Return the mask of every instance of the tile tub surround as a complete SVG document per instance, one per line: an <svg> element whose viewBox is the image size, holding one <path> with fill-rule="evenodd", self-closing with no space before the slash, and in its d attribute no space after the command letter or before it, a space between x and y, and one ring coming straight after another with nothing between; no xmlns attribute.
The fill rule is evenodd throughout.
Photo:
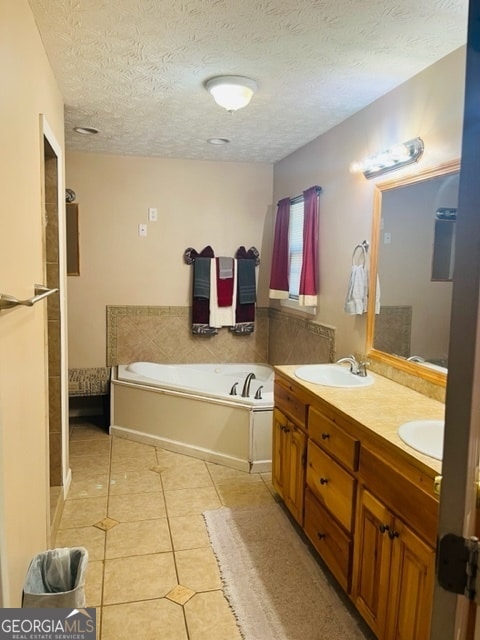
<svg viewBox="0 0 480 640"><path fill-rule="evenodd" d="M145 361L179 364L187 363L248 362L267 362L268 350L268 309L257 308L256 313L255 331L248 335L235 335L225 327L215 336L204 336L192 335L191 330L190 307L132 306L107 306L107 365L127 364L132 362Z"/></svg>
<svg viewBox="0 0 480 640"><path fill-rule="evenodd" d="M276 499L269 474L250 474L146 445L109 436L103 429L90 422L74 420L71 427L70 458L73 478L55 542L56 547L84 545L89 551L86 591L88 605L97 607L98 640L157 639L161 628L164 640L241 640L234 617L223 595L219 573L201 513L208 509L258 504L270 504Z"/></svg>
<svg viewBox="0 0 480 640"><path fill-rule="evenodd" d="M211 337L192 335L190 327L190 307L133 306L107 306L107 366L141 361L148 361L175 364L209 362L263 362L288 364L293 363L327 362L335 360L335 329L301 317L271 308L257 308L255 330L253 334L242 336L234 335L226 329Z"/></svg>

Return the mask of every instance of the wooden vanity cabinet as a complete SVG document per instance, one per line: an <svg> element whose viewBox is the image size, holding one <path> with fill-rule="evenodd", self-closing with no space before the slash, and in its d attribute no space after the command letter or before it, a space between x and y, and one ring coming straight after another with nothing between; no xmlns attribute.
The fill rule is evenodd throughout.
<svg viewBox="0 0 480 640"><path fill-rule="evenodd" d="M272 480L274 487L297 522L303 527L304 505L305 475L307 432L307 417L308 405L298 397L298 393L291 385L285 386L275 382L275 404L273 422L273 443Z"/></svg>
<svg viewBox="0 0 480 640"><path fill-rule="evenodd" d="M428 530L421 524L422 518L421 503L430 501L428 496L419 496L419 490L408 486L409 482L367 451L365 455L369 466L375 463L378 478L368 487L361 485L358 494L357 516L355 534L352 598L358 610L380 640L398 640L402 638L411 638L417 640L428 640L435 574L435 549L417 534L393 508L389 486L397 486L399 494L404 494L398 506L402 511L402 503L417 504L417 520L425 535L429 537ZM382 481L387 473L386 490ZM360 477L363 468L360 464Z"/></svg>
<svg viewBox="0 0 480 640"><path fill-rule="evenodd" d="M275 383L275 396L272 473L274 486L316 550L379 640L428 640L433 597L438 509L438 499L434 496L432 478L406 459L402 453L369 433L368 426L359 424L320 397L293 383L287 377L279 376Z"/></svg>

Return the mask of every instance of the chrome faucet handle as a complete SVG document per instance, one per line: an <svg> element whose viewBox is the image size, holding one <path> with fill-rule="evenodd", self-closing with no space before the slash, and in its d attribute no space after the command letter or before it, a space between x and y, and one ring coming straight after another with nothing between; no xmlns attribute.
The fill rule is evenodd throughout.
<svg viewBox="0 0 480 640"><path fill-rule="evenodd" d="M371 363L367 361L362 361L358 363L358 367L357 374L361 377L366 377L367 375L367 366Z"/></svg>
<svg viewBox="0 0 480 640"><path fill-rule="evenodd" d="M237 395L236 386L237 388L238 382L235 382L232 386L229 395L233 395L231 396Z"/></svg>

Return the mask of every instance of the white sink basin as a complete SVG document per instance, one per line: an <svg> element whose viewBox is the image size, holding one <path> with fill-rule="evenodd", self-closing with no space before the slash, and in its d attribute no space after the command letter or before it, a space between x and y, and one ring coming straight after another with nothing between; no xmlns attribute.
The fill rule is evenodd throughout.
<svg viewBox="0 0 480 640"><path fill-rule="evenodd" d="M348 366L344 366L335 364L312 364L300 366L295 370L294 375L298 378L305 381L331 387L354 388L364 387L373 384L374 380L372 376L368 375L364 377L357 375L351 373Z"/></svg>
<svg viewBox="0 0 480 640"><path fill-rule="evenodd" d="M442 460L443 454L444 420L415 420L401 425L398 429L398 434L405 443L419 452L425 454L438 460Z"/></svg>

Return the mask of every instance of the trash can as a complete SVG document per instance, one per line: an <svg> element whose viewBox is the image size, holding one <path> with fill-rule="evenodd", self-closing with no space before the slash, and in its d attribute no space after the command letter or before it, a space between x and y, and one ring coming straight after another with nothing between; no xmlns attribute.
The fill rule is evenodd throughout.
<svg viewBox="0 0 480 640"><path fill-rule="evenodd" d="M85 578L88 561L88 550L82 547L74 547L72 548L59 548L45 551L36 555L31 562L27 572L23 591L22 608L85 608L86 604L85 593Z"/></svg>

